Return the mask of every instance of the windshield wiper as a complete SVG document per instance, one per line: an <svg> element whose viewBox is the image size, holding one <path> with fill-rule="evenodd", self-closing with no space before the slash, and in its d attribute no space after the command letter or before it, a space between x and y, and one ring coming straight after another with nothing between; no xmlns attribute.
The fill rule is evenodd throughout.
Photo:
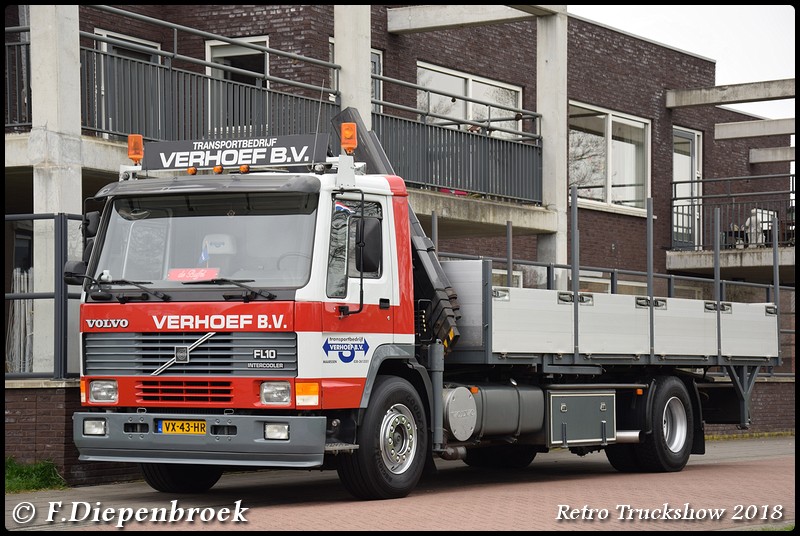
<svg viewBox="0 0 800 536"><path fill-rule="evenodd" d="M274 300L277 296L271 292L261 289L256 289L243 283L255 282L251 279L243 280L236 280L225 278L215 278L213 279L194 281L185 281L181 283L185 285L204 284L224 285L229 284L245 289L247 292L240 296L223 295L224 299L232 299L241 297L245 303L259 296L263 297L269 300Z"/></svg>
<svg viewBox="0 0 800 536"><path fill-rule="evenodd" d="M100 289L104 285L112 285L116 284L121 285L130 285L138 288L142 290L146 293L162 300L163 301L170 301L171 297L163 292L151 289L143 285L146 284L153 284L149 281L143 281L139 282L122 279L115 279L117 280L104 281L100 281ZM120 295L116 298L121 304L137 297L132 296ZM146 295L142 295L143 299L146 299Z"/></svg>

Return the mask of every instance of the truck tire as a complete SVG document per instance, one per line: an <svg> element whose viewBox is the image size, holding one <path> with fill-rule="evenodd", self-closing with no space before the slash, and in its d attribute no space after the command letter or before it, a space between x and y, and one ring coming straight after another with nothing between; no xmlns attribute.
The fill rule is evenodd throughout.
<svg viewBox="0 0 800 536"><path fill-rule="evenodd" d="M215 485L223 474L223 469L219 467L206 465L166 464L162 463L142 463L140 469L146 482L155 490L167 493L202 493L207 491Z"/></svg>
<svg viewBox="0 0 800 536"><path fill-rule="evenodd" d="M379 376L376 380L362 424L357 432L359 448L353 454L343 456L339 461L337 471L344 488L356 498L366 500L399 498L407 496L418 484L426 463L428 435L424 406L418 393L409 382L402 378L393 376Z"/></svg>
<svg viewBox="0 0 800 536"><path fill-rule="evenodd" d="M641 470L641 466L636 456L636 444L615 444L607 446L604 450L607 458L613 468L619 472L628 473L637 472Z"/></svg>
<svg viewBox="0 0 800 536"><path fill-rule="evenodd" d="M527 467L534 459L537 453L537 448L532 445L493 445L491 446L468 449L464 461L468 466L477 468L500 469L522 469Z"/></svg>
<svg viewBox="0 0 800 536"><path fill-rule="evenodd" d="M636 457L643 471L654 472L674 472L682 470L688 461L692 448L694 428L694 418L691 402L687 388L681 380L673 376L660 376L655 379L655 390L651 407L652 433L647 435L642 443L635 445Z"/></svg>

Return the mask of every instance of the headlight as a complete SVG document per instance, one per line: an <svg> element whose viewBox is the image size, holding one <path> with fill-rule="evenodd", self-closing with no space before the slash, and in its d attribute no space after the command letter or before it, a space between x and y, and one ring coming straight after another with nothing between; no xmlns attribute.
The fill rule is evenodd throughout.
<svg viewBox="0 0 800 536"><path fill-rule="evenodd" d="M289 440L289 425L285 423L265 423L264 435L265 439L276 440Z"/></svg>
<svg viewBox="0 0 800 536"><path fill-rule="evenodd" d="M273 381L271 382L265 382L261 383L260 394L261 403L267 405L278 405L276 404L286 405L290 403L291 399L291 387L288 381Z"/></svg>
<svg viewBox="0 0 800 536"><path fill-rule="evenodd" d="M95 380L90 382L90 402L105 402L116 403L118 399L118 386L116 380Z"/></svg>
<svg viewBox="0 0 800 536"><path fill-rule="evenodd" d="M85 419L83 422L83 435L100 436L106 436L106 419Z"/></svg>

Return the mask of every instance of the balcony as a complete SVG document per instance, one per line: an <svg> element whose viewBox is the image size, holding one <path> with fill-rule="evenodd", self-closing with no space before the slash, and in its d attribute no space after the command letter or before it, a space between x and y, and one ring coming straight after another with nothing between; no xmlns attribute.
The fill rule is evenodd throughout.
<svg viewBox="0 0 800 536"><path fill-rule="evenodd" d="M674 182L672 203L672 248L667 254L667 268L669 272L713 276L716 257L718 253L722 279L737 279L763 283L774 282L776 264L781 283L793 285L795 257L795 175L754 176L714 179L706 179L701 182ZM695 192L694 195L678 195L678 193Z"/></svg>
<svg viewBox="0 0 800 536"><path fill-rule="evenodd" d="M81 130L84 137L105 143L95 152L107 151L108 141L119 147L124 159L123 144L129 133L141 133L146 141L164 141L277 136L318 132L329 136L330 152L338 155L337 138L331 133L331 120L340 112L339 66L327 61L306 57L202 32L107 6L85 6L80 9L97 9L156 27L161 32L173 31L175 50L167 51L88 32L79 32ZM392 95L392 100L373 99L372 125L396 173L404 178L415 195L463 196L477 202L499 202L514 210L548 214L542 207L541 143L538 127L538 113L441 92L438 97L475 103L485 114L476 120L439 115L419 103L430 99L431 90L408 82L372 74L377 95ZM21 134L20 143L31 130L33 111L30 87L30 44L24 37L30 27L6 28L6 73L5 132ZM231 42L263 55L272 72L286 74L287 79L210 62L179 53L186 36ZM528 232L555 232L551 218L539 217ZM101 172L116 175L120 161L107 158L103 166L94 167ZM308 84L308 80L325 80L323 86ZM506 219L495 222L504 232ZM116 54L123 46L130 54Z"/></svg>

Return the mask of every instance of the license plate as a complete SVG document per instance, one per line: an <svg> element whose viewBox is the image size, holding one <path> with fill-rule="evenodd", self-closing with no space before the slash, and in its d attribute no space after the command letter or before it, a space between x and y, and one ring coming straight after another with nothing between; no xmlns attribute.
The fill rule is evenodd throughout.
<svg viewBox="0 0 800 536"><path fill-rule="evenodd" d="M206 435L206 421L172 420L162 420L158 422L157 433L170 434Z"/></svg>

